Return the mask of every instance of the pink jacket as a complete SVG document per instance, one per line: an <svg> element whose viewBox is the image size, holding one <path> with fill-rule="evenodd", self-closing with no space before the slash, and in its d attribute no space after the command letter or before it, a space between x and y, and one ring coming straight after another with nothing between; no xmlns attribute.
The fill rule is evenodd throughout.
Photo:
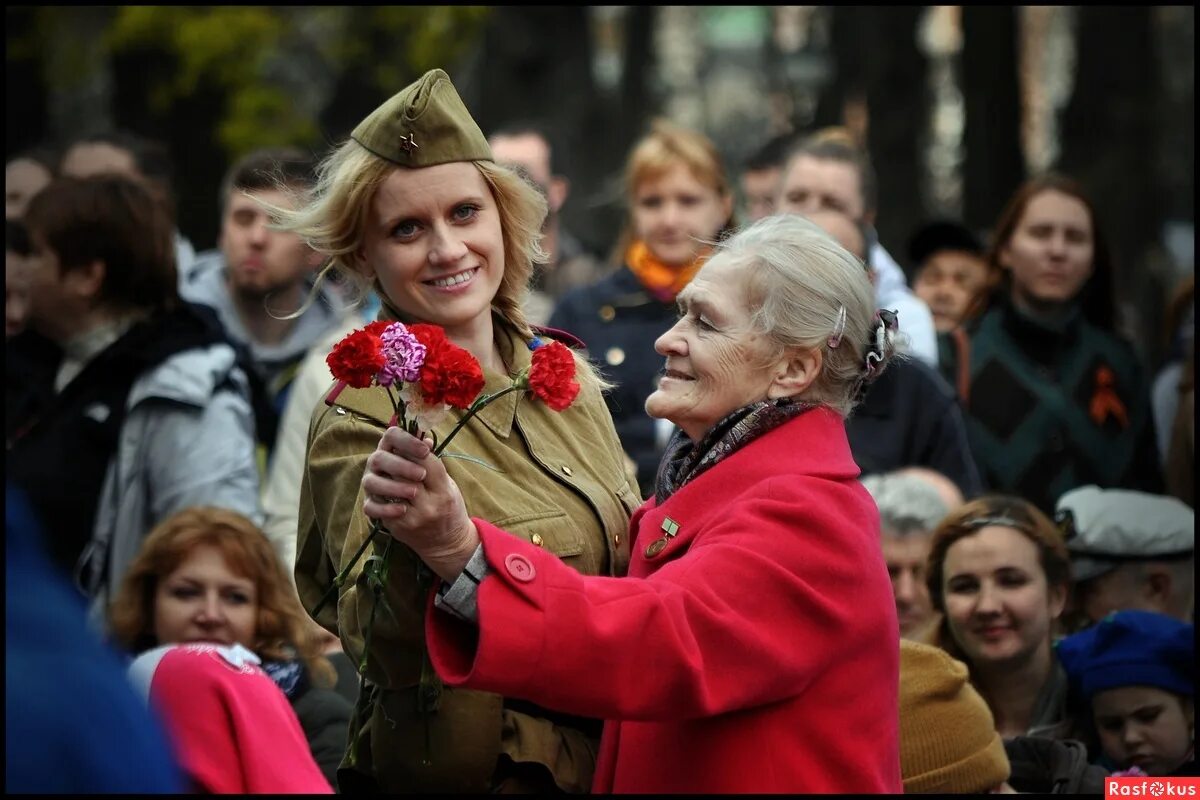
<svg viewBox="0 0 1200 800"><path fill-rule="evenodd" d="M428 613L427 630L432 661L445 683L525 698L552 709L606 719L593 792L902 792L898 742L898 631L891 586L881 553L878 512L859 482L840 416L817 408L754 441L680 489L659 508L651 498L631 518L632 558L627 578L583 577L546 551L476 519L491 573L478 590L479 629L441 611ZM656 557L646 558L647 547L677 525Z"/></svg>
<svg viewBox="0 0 1200 800"><path fill-rule="evenodd" d="M258 665L258 658L243 647L201 643L162 646L142 654L130 666L130 677L164 719L178 760L201 792L216 794L279 793L332 794L332 789L317 766L299 722L285 694Z"/></svg>

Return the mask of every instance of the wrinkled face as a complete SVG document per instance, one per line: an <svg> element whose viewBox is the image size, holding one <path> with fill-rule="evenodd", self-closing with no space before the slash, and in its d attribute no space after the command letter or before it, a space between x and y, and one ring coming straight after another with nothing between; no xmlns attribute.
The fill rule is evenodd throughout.
<svg viewBox="0 0 1200 800"><path fill-rule="evenodd" d="M377 278L380 287L398 309L419 321L441 325L452 339L483 324L490 325L490 307L503 279L505 264L504 245L499 212L491 190L477 167L466 161L415 169L397 168L386 178L372 202L359 259L367 270Z"/></svg>
<svg viewBox="0 0 1200 800"><path fill-rule="evenodd" d="M746 224L751 223L775 213L777 200L782 173L782 167L771 167L765 169L745 171L742 175L740 181L746 207Z"/></svg>
<svg viewBox="0 0 1200 800"><path fill-rule="evenodd" d="M122 174L137 178L141 177L132 154L125 150L106 143L80 143L70 148L64 158L60 169L63 175L81 178L110 173Z"/></svg>
<svg viewBox="0 0 1200 800"><path fill-rule="evenodd" d="M1006 526L987 526L954 542L947 550L943 567L942 588L947 621L952 635L972 664L981 665L1023 661L1041 648L1050 648L1052 622L1063 612L1066 592L1060 587L1048 587L1036 544L1020 532Z"/></svg>
<svg viewBox="0 0 1200 800"><path fill-rule="evenodd" d="M926 563L931 543L931 534L912 533L902 536L892 535L885 531L881 538L883 556L889 572L896 604L901 636L911 636L932 619L933 609L925 579Z"/></svg>
<svg viewBox="0 0 1200 800"><path fill-rule="evenodd" d="M681 267L692 263L707 246L703 243L714 241L730 215L731 199L696 178L686 166L679 163L656 178L646 178L639 183L632 199L633 226L636 236L645 243L654 257L667 265Z"/></svg>
<svg viewBox="0 0 1200 800"><path fill-rule="evenodd" d="M798 156L790 161L783 180L780 194L779 211L804 215L821 210L840 212L854 220L864 220L865 208L860 177L856 168L849 163L806 156Z"/></svg>
<svg viewBox="0 0 1200 800"><path fill-rule="evenodd" d="M681 316L677 323L656 341L654 349L667 360L657 388L647 399L645 409L651 417L666 419L677 425L693 440L697 440L722 417L748 403L765 399L772 381L772 356L774 349L765 335L752 330L747 299L745 268L730 266L728 260L719 255L706 264L677 298Z"/></svg>
<svg viewBox="0 0 1200 800"><path fill-rule="evenodd" d="M256 586L251 580L234 572L220 551L209 544L196 547L176 569L160 580L155 595L154 618L154 634L159 644L202 641L230 644L237 643L252 649L255 643L258 607Z"/></svg>
<svg viewBox="0 0 1200 800"><path fill-rule="evenodd" d="M941 332L952 330L962 321L971 302L985 288L988 268L983 257L964 251L952 250L941 250L930 256L921 267L914 283L914 293L930 307L937 330Z"/></svg>
<svg viewBox="0 0 1200 800"><path fill-rule="evenodd" d="M298 286L311 274L317 263L317 257L297 234L269 229L270 216L254 198L288 209L293 206L286 193L276 190L258 190L246 193L235 189L228 199L218 242L227 266L227 279L231 290L245 297L261 299L274 292Z"/></svg>
<svg viewBox="0 0 1200 800"><path fill-rule="evenodd" d="M1053 190L1046 190L1030 200L1008 243L999 252L999 264L1011 272L1014 298L1034 307L1067 303L1079 294L1093 271L1094 243L1092 221L1086 205L1078 198Z"/></svg>
<svg viewBox="0 0 1200 800"><path fill-rule="evenodd" d="M30 304L30 281L26 262L26 258L10 250L6 250L6 307L6 337L14 336L23 330L29 314Z"/></svg>
<svg viewBox="0 0 1200 800"><path fill-rule="evenodd" d="M1161 689L1144 686L1129 686L1098 692L1092 699L1093 717L1103 751L1122 770L1136 765L1150 776L1168 775L1186 761L1190 751L1194 719L1194 707L1191 701Z"/></svg>
<svg viewBox="0 0 1200 800"><path fill-rule="evenodd" d="M23 216L30 200L43 188L51 182L52 178L50 172L40 164L28 158L20 158L6 163L5 199L6 209L6 218L15 218Z"/></svg>

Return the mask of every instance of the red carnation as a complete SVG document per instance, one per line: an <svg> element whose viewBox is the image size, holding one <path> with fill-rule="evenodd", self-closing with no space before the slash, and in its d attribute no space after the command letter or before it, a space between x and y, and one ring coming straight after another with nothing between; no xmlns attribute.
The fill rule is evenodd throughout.
<svg viewBox="0 0 1200 800"><path fill-rule="evenodd" d="M429 404L444 403L456 408L466 409L473 403L483 389L485 382L479 362L469 352L448 342L432 356L428 353L421 371L420 385L423 398Z"/></svg>
<svg viewBox="0 0 1200 800"><path fill-rule="evenodd" d="M435 325L423 323L419 323L407 326L409 331L427 348L427 354L439 350L449 341L441 327Z"/></svg>
<svg viewBox="0 0 1200 800"><path fill-rule="evenodd" d="M455 408L466 409L473 403L483 388L485 383L480 365L472 354L451 342L439 326L424 324L409 325L409 330L426 348L426 354L420 377L420 387L423 400L430 405L445 403Z"/></svg>
<svg viewBox="0 0 1200 800"><path fill-rule="evenodd" d="M576 366L573 354L563 343L555 341L538 347L532 354L532 363L529 375L530 390L553 410L562 411L572 403L580 391L580 384L574 380Z"/></svg>
<svg viewBox="0 0 1200 800"><path fill-rule="evenodd" d="M379 335L388 323L375 322L362 329L350 333L334 346L326 359L328 365L334 378L342 381L355 388L366 388L370 385L385 362L381 347Z"/></svg>

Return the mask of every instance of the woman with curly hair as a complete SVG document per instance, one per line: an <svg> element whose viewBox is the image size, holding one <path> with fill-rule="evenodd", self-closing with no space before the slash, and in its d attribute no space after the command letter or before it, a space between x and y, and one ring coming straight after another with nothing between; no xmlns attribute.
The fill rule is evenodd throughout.
<svg viewBox="0 0 1200 800"><path fill-rule="evenodd" d="M213 507L192 507L167 518L151 532L127 573L108 613L113 638L135 655L165 645L194 642L245 648L286 696L312 753L327 781L332 785L345 745L352 705L333 690L334 668L322 655L288 579L264 533L249 520L236 512Z"/></svg>

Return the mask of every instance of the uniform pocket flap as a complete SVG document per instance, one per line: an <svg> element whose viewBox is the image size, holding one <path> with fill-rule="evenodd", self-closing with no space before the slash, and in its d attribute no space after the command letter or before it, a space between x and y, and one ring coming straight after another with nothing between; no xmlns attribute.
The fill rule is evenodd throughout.
<svg viewBox="0 0 1200 800"><path fill-rule="evenodd" d="M509 516L493 523L498 527L549 551L560 557L567 557L581 554L584 550L582 538L573 521L563 512L556 510L544 510Z"/></svg>

